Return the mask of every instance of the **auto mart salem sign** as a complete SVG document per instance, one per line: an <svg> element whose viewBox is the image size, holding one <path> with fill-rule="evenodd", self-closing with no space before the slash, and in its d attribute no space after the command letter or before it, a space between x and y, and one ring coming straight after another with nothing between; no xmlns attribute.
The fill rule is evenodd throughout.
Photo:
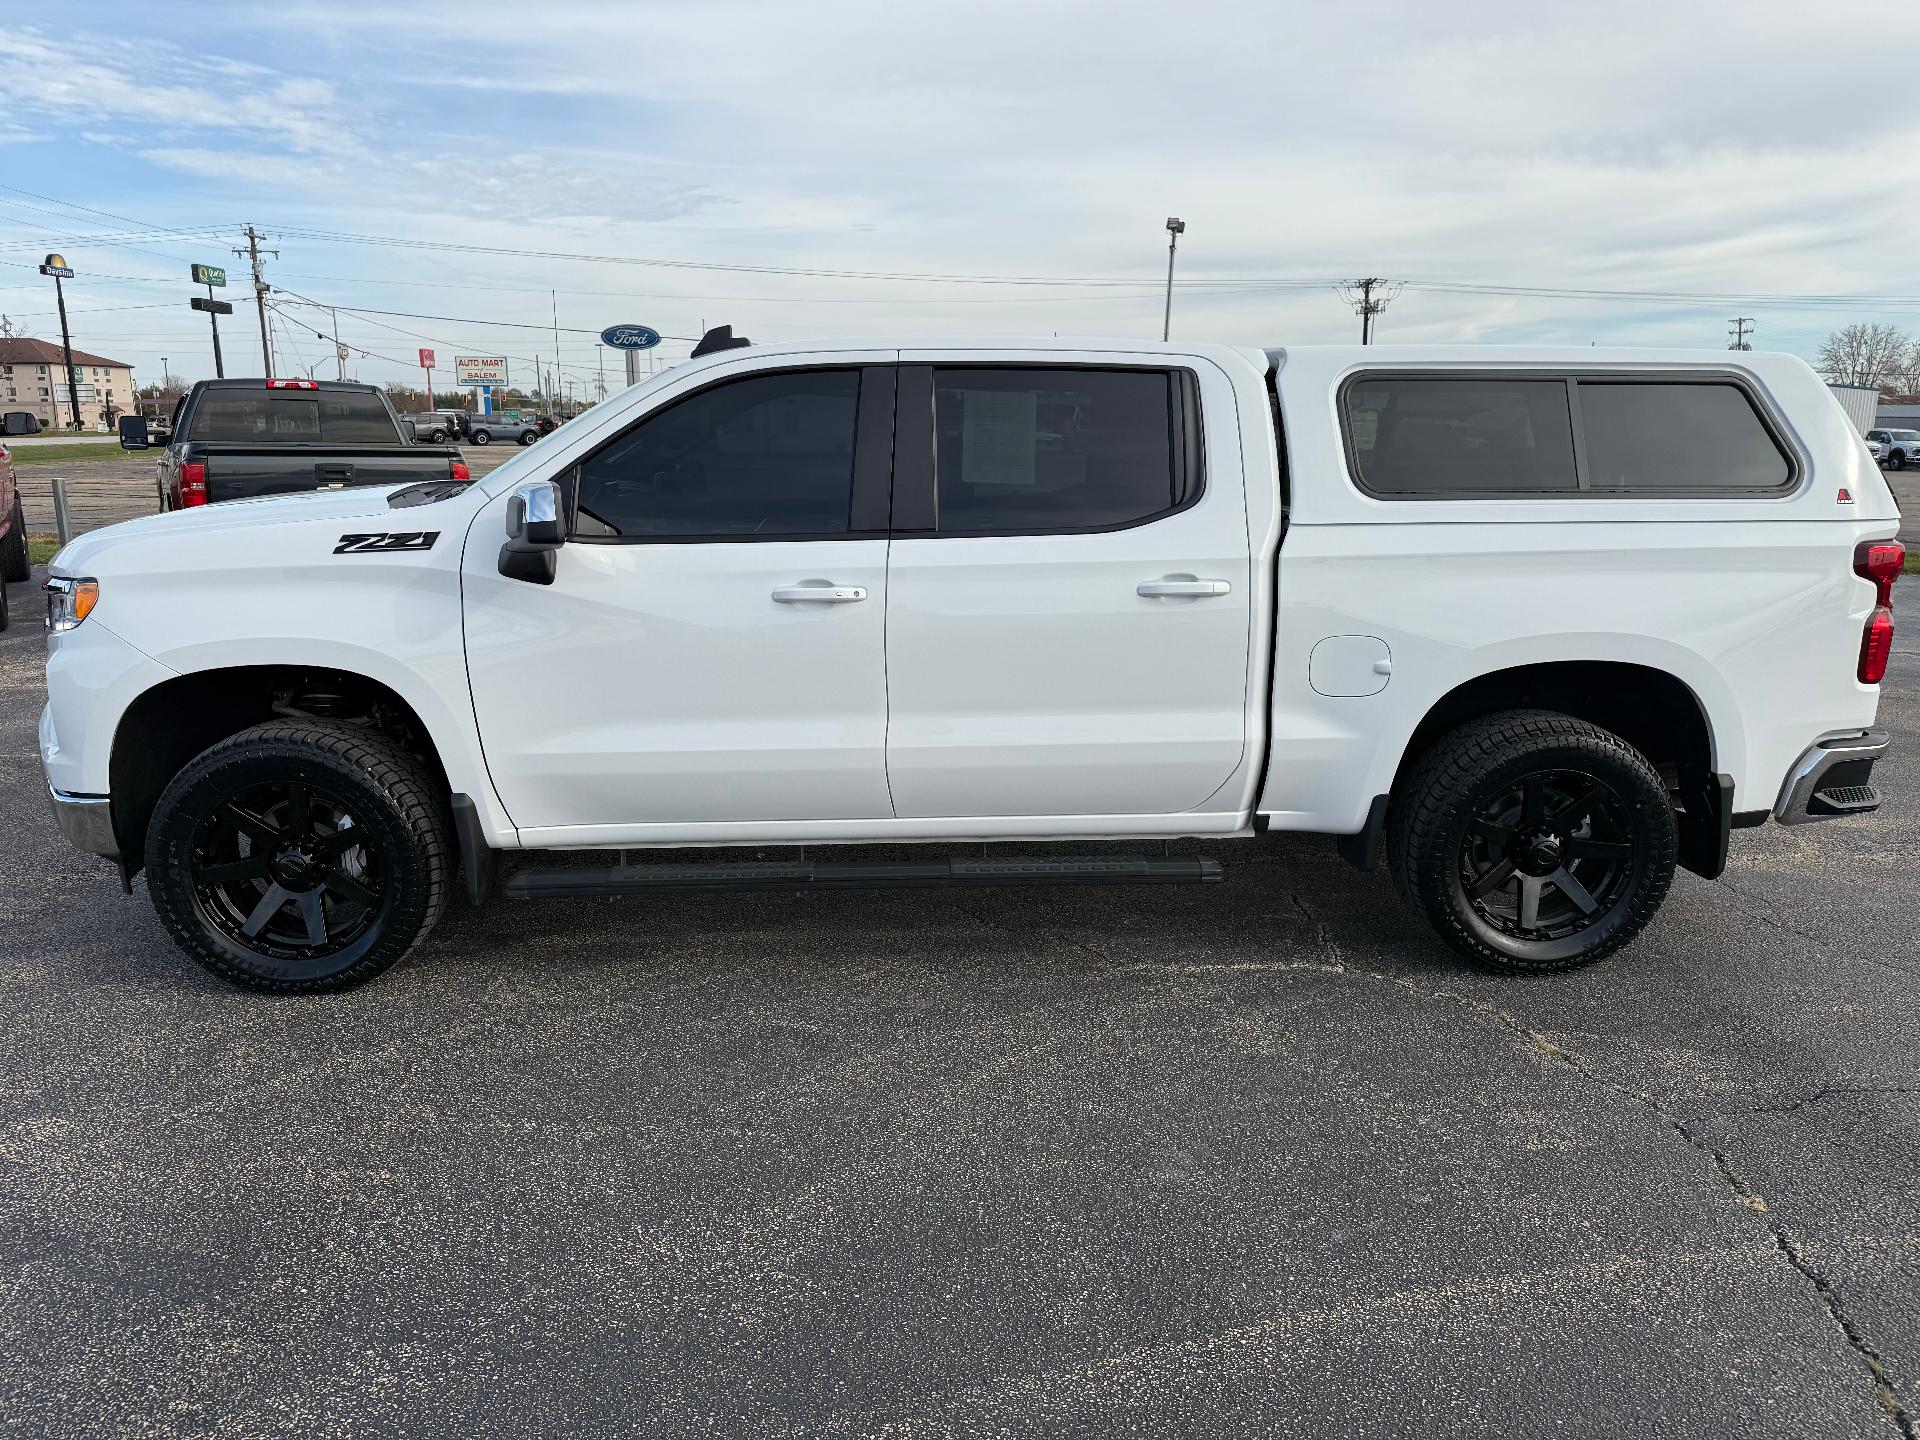
<svg viewBox="0 0 1920 1440"><path fill-rule="evenodd" d="M506 357L488 357L456 356L454 363L456 384L498 385L505 386L508 381L508 362Z"/></svg>

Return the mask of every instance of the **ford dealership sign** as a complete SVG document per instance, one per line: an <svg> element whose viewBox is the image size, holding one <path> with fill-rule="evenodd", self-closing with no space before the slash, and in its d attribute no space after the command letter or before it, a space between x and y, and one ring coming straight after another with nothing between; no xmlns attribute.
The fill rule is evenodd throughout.
<svg viewBox="0 0 1920 1440"><path fill-rule="evenodd" d="M626 350L641 350L651 348L659 344L662 337L654 330L643 325L624 324L610 327L601 332L600 338L603 343L614 348Z"/></svg>

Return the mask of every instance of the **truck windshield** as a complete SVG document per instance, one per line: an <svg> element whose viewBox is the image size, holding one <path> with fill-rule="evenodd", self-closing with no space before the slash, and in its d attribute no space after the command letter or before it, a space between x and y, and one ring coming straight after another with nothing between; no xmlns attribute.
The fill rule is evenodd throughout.
<svg viewBox="0 0 1920 1440"><path fill-rule="evenodd" d="M212 389L204 393L195 411L189 439L222 442L397 444L401 439L379 395L371 392L306 392L268 391L264 390Z"/></svg>

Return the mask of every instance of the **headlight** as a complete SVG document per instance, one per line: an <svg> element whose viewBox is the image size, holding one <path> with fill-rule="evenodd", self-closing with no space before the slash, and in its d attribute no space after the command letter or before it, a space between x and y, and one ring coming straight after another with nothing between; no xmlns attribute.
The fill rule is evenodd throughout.
<svg viewBox="0 0 1920 1440"><path fill-rule="evenodd" d="M53 576L46 581L47 607L47 628L54 632L70 631L80 625L96 606L99 596L99 583L96 579Z"/></svg>

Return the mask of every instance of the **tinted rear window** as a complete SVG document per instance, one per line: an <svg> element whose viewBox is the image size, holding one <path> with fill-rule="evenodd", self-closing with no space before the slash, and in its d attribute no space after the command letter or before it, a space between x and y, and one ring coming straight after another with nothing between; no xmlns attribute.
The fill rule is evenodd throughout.
<svg viewBox="0 0 1920 1440"><path fill-rule="evenodd" d="M371 392L324 392L272 391L218 388L204 393L197 404L189 440L277 443L396 444L401 440L380 396Z"/></svg>
<svg viewBox="0 0 1920 1440"><path fill-rule="evenodd" d="M1184 498L1175 462L1174 374L1156 371L955 368L935 370L937 530L941 533L1028 533L1109 528L1134 524L1175 508Z"/></svg>
<svg viewBox="0 0 1920 1440"><path fill-rule="evenodd" d="M1791 482L1793 470L1742 389L1729 383L1666 383L1582 380L1578 384L1589 484L1594 491L1778 490Z"/></svg>
<svg viewBox="0 0 1920 1440"><path fill-rule="evenodd" d="M1434 496L1524 492L1573 492L1578 488L1566 381L1525 379L1362 376L1345 387L1345 419L1356 475L1363 489L1386 496Z"/></svg>

